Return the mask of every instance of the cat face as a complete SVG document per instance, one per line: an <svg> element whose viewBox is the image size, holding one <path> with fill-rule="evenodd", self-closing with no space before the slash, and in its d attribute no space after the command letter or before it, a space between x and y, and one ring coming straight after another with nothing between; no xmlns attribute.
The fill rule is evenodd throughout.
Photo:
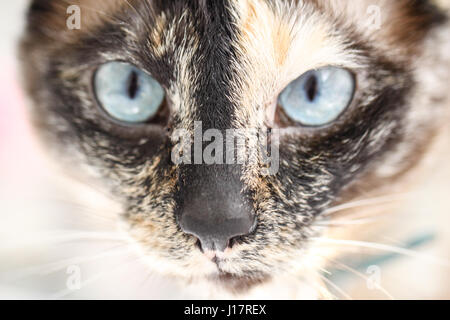
<svg viewBox="0 0 450 320"><path fill-rule="evenodd" d="M442 98L430 84L437 80L419 76L416 65L432 29L444 19L429 3L413 1L363 1L350 5L345 1L280 1L248 0L215 2L199 1L84 1L75 1L81 8L81 30L68 30L66 8L61 2L34 1L29 13L29 23L22 47L28 89L35 103L34 114L38 126L60 154L75 160L74 170L93 169L122 205L127 231L157 271L186 278L239 279L249 283L280 274L301 270L317 235L322 233L314 224L329 207L358 195L364 185L365 193L402 174L420 158L421 149L437 125L431 120L440 110L428 108L430 102ZM276 144L278 155L275 172L263 175L265 165L259 157L239 164L174 163L172 154L177 144L176 132L194 136L196 122L201 124L201 134L212 128L224 135L228 129L241 129L245 138L249 138L248 128L267 133L269 147ZM335 86L349 80L351 86L324 89L320 94L336 94L324 99L348 99L348 103L326 121L308 124L309 116L291 114L280 94L300 76L329 68L341 69L349 77L337 79ZM122 108L123 104L116 104L108 91L101 93L105 80L107 87L125 81L128 94L141 88L145 80L161 88L164 96L143 119L120 118L112 108ZM380 26L366 24L370 4L381 13ZM115 71L108 76L107 63L117 63L116 67L134 71L133 79ZM143 97L135 108L147 108L154 102ZM322 88L318 79L312 87L313 97ZM426 116L414 116L427 108ZM419 127L421 136L410 134Z"/></svg>

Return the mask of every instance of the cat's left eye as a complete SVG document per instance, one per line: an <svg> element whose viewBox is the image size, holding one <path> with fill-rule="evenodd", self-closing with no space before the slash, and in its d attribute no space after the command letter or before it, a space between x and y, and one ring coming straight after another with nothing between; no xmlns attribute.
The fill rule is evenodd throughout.
<svg viewBox="0 0 450 320"><path fill-rule="evenodd" d="M337 119L349 105L352 101L355 89L355 80L353 74L346 69L330 66L306 72L301 76L290 83L278 97L278 103L288 117L301 125L308 126L323 126Z"/></svg>
<svg viewBox="0 0 450 320"><path fill-rule="evenodd" d="M128 123L142 123L150 120L157 114L164 101L165 93L161 85L153 77L134 66L128 63L115 61L106 63L100 66L95 74L94 83L94 87L97 98L103 109L113 118L120 121Z"/></svg>

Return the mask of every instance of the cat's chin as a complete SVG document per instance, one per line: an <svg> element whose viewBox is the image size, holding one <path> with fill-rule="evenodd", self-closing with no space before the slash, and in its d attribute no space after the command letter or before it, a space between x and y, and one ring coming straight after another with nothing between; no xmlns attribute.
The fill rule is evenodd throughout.
<svg viewBox="0 0 450 320"><path fill-rule="evenodd" d="M205 293L207 298L214 299L236 299L308 299L331 298L327 291L320 292L317 286L311 284L311 282L300 277L287 274L283 275L279 275L261 274L257 277L254 273L248 276L222 272L214 274L202 279L207 281L190 282L189 290L196 296L200 293Z"/></svg>
<svg viewBox="0 0 450 320"><path fill-rule="evenodd" d="M220 271L206 277L207 281L214 285L219 286L224 289L231 291L235 293L244 293L249 290L257 286L261 285L270 281L271 277L267 274L261 274L248 276L242 275L238 275L230 273Z"/></svg>

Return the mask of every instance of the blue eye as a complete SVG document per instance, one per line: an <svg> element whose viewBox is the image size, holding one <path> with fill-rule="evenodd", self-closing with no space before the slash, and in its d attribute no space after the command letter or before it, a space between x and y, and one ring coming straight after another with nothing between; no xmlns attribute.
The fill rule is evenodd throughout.
<svg viewBox="0 0 450 320"><path fill-rule="evenodd" d="M309 71L290 83L279 96L278 102L288 117L301 124L307 126L321 126L329 123L337 119L342 112L346 109L352 100L355 88L355 81L353 75L348 71L344 69L335 67L324 67L324 68Z"/></svg>
<svg viewBox="0 0 450 320"><path fill-rule="evenodd" d="M147 74L130 64L122 62L108 62L99 67L95 74L94 85L97 98L104 109L109 115L118 120L131 123L139 123L147 121L156 115L164 99L165 94L164 90L156 80Z"/></svg>

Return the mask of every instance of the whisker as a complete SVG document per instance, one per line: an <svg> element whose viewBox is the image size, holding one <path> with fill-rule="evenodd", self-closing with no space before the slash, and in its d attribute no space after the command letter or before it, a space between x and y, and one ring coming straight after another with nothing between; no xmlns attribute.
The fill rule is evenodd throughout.
<svg viewBox="0 0 450 320"><path fill-rule="evenodd" d="M351 202L345 203L329 208L323 212L323 215L330 215L344 210L356 208L366 206L370 206L388 203L403 199L409 194L407 193L399 193L401 194L390 195L358 200Z"/></svg>
<svg viewBox="0 0 450 320"><path fill-rule="evenodd" d="M110 275L122 269L143 259L143 257L136 257L133 259L124 264L121 264L111 269L110 269L106 272L100 272L98 273L92 277L86 280L81 282L81 289L108 275ZM76 292L78 291L68 288L66 288L52 295L51 295L50 299L61 299L67 296Z"/></svg>
<svg viewBox="0 0 450 320"><path fill-rule="evenodd" d="M333 282L327 278L323 275L319 275L322 280L327 284L334 289L346 299L349 300L353 300L349 295Z"/></svg>
<svg viewBox="0 0 450 320"><path fill-rule="evenodd" d="M338 265L339 267L344 269L354 274L360 278L367 282L369 278L360 272L353 268L341 262L329 258L325 258L325 259L334 264ZM394 301L394 297L385 289L380 285L376 283L374 285L384 294L390 299Z"/></svg>
<svg viewBox="0 0 450 320"><path fill-rule="evenodd" d="M75 241L95 240L98 241L107 241L128 242L128 239L117 232L95 232L83 231L68 233L68 231L63 231L53 234L40 234L28 235L30 238L30 246L46 244L59 243L63 243ZM9 246L10 247L4 246L2 248L4 251L21 249L28 244L23 242L18 244Z"/></svg>
<svg viewBox="0 0 450 320"><path fill-rule="evenodd" d="M146 275L142 282L137 286L137 289L141 289L144 288L149 281L154 275L155 274L151 271L147 270L146 273Z"/></svg>
<svg viewBox="0 0 450 320"><path fill-rule="evenodd" d="M152 30L151 26L150 26L148 21L147 20L128 0L123 0L136 14L141 20L143 24L144 24L147 29L148 30Z"/></svg>
<svg viewBox="0 0 450 320"><path fill-rule="evenodd" d="M415 251L408 249L389 245L370 242L350 240L331 239L316 237L313 238L313 240L319 242L332 244L337 245L350 246L377 250L395 253L414 258L421 259L427 262L434 263L446 267L450 267L450 261L443 259L432 257L428 255L421 254Z"/></svg>
<svg viewBox="0 0 450 320"><path fill-rule="evenodd" d="M322 267L318 269L323 273L327 274L328 275L332 275L332 273L324 268L323 269Z"/></svg>
<svg viewBox="0 0 450 320"><path fill-rule="evenodd" d="M128 240L125 236L117 232L103 232L87 231L71 230L69 234L68 232L64 230L60 232L56 232L50 235L49 239L53 240L57 240L68 241L85 239L104 240Z"/></svg>
<svg viewBox="0 0 450 320"><path fill-rule="evenodd" d="M13 282L18 281L30 276L39 275L41 276L48 275L71 265L74 265L98 260L102 258L108 258L106 257L116 256L130 251L131 247L130 245L119 245L98 254L81 256L71 258L38 266L34 266L25 268L21 270L14 270L13 272L7 273L7 276L8 282ZM124 247L126 249L120 249Z"/></svg>
<svg viewBox="0 0 450 320"><path fill-rule="evenodd" d="M108 222L117 222L118 220L118 214L113 214L105 215L107 214L102 214L103 210L98 210L96 209L75 201L73 201L66 199L50 199L50 201L61 204L68 207L72 207L75 209L77 209L77 213L80 213L84 215L88 215L90 219L92 217L99 219L104 220Z"/></svg>
<svg viewBox="0 0 450 320"><path fill-rule="evenodd" d="M322 226L320 227L329 226L327 227L334 226L340 226L357 225L361 225L371 223L377 220L377 219L378 218L375 217L371 218L366 218L343 220L345 219L329 220L322 220L320 219L314 222L313 226Z"/></svg>
<svg viewBox="0 0 450 320"><path fill-rule="evenodd" d="M310 286L316 290L317 290L318 295L323 299L328 299L337 298L332 294L331 294L329 290L325 284L323 284L323 282L316 281L308 277L306 277L305 280Z"/></svg>

